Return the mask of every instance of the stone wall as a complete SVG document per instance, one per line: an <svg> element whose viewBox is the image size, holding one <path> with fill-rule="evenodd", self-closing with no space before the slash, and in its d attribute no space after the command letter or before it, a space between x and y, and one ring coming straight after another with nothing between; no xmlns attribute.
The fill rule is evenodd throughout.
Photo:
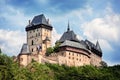
<svg viewBox="0 0 120 80"><path fill-rule="evenodd" d="M19 55L19 64L22 66L27 66L31 61L31 56L29 55L24 54L26 55Z"/></svg>
<svg viewBox="0 0 120 80"><path fill-rule="evenodd" d="M34 29L29 31L27 31L27 43L29 47L30 52L33 54L37 51L37 47L40 46L42 47L42 50L41 51L43 54L44 55L46 51L46 47L47 48L51 46L51 34L51 30L44 28L41 27L41 28ZM45 43L42 41L44 41L47 36L50 40L50 41L49 41ZM42 25L40 26L45 26L43 25Z"/></svg>
<svg viewBox="0 0 120 80"><path fill-rule="evenodd" d="M95 66L101 66L100 62L102 61L102 58L94 53L92 53L91 56L91 62L90 63Z"/></svg>
<svg viewBox="0 0 120 80"><path fill-rule="evenodd" d="M72 50L72 48L68 48L70 49L67 48L63 49L61 49L63 50L58 53L59 54L58 59L58 61L60 65L63 64L70 66L79 66L86 65L90 65L90 54L83 50L77 49ZM64 50L66 49L67 49L68 50Z"/></svg>
<svg viewBox="0 0 120 80"><path fill-rule="evenodd" d="M20 65L24 65L24 66L28 65L31 61L33 59L38 62L41 63L49 63L62 65L63 64L69 66L78 66L89 65L91 64L95 66L100 66L100 63L102 59L100 59L102 58L93 53L87 53L86 51L82 50L79 49L79 52L74 51L75 50L75 48L72 53L72 51L64 50L61 51L57 53L53 53L52 55L48 56L44 56L40 54L25 55L20 55Z"/></svg>

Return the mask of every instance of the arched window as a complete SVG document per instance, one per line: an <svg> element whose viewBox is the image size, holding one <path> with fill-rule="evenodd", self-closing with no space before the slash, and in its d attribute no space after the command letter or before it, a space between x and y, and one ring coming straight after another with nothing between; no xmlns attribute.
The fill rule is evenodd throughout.
<svg viewBox="0 0 120 80"><path fill-rule="evenodd" d="M32 44L33 46L34 42L32 39Z"/></svg>

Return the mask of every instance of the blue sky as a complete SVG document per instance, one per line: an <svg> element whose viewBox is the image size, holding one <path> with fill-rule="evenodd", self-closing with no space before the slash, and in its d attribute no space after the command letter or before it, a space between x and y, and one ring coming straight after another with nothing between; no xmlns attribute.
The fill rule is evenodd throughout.
<svg viewBox="0 0 120 80"><path fill-rule="evenodd" d="M48 19L49 17L50 22L54 28L53 31L53 41L54 42L59 39L61 35L65 32L67 27L68 21L69 20L71 30L72 30L76 33L78 38L83 40L87 39L93 42L94 44L98 40L102 49L103 53L103 60L107 62L109 65L120 64L120 51L119 53L120 47L120 20L120 11L119 7L120 3L120 0L0 0L0 47L2 48L3 52L11 56L19 54L22 44L26 42L26 35L25 28L28 23L28 20L32 20L34 16L41 14L44 14Z"/></svg>

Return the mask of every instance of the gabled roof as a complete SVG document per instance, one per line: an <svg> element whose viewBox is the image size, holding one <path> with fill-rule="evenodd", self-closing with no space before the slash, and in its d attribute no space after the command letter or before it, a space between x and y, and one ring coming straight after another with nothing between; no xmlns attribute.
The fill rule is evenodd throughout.
<svg viewBox="0 0 120 80"><path fill-rule="evenodd" d="M77 38L75 33L72 31L67 30L69 31L65 32L64 33L58 42L64 42L66 40L78 42L80 42Z"/></svg>
<svg viewBox="0 0 120 80"><path fill-rule="evenodd" d="M83 45L80 43L72 41L66 40L60 45L60 47L67 46L76 48L83 49L87 50L87 48Z"/></svg>
<svg viewBox="0 0 120 80"><path fill-rule="evenodd" d="M85 40L86 45L87 45L89 50L90 50L96 54L100 56L102 56L102 51L98 42L98 40L96 44L96 45L91 42L87 40Z"/></svg>
<svg viewBox="0 0 120 80"><path fill-rule="evenodd" d="M29 48L27 44L23 44L23 46L22 46L20 54L29 54L30 52L29 53Z"/></svg>
<svg viewBox="0 0 120 80"><path fill-rule="evenodd" d="M85 40L85 43L91 48L93 48L97 50L102 53L102 51L100 47L98 40L96 44L96 45L91 42L87 40Z"/></svg>

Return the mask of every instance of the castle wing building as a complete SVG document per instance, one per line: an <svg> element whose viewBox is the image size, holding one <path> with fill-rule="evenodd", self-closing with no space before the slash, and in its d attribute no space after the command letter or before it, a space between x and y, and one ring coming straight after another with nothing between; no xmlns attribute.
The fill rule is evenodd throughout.
<svg viewBox="0 0 120 80"><path fill-rule="evenodd" d="M67 31L65 32L64 33L60 39L61 40L56 41L62 44L60 45L59 49L59 53L60 55L64 55L64 57L60 57L58 61L61 61L58 63L62 64L66 64L70 66L76 66L89 65L91 64L95 66L100 66L100 63L102 59L101 60L102 54L102 52L99 44L97 40L97 42L96 45L91 42L87 40L84 41L82 40L77 39L76 34L75 35L74 31L70 30L70 26L68 25Z"/></svg>

